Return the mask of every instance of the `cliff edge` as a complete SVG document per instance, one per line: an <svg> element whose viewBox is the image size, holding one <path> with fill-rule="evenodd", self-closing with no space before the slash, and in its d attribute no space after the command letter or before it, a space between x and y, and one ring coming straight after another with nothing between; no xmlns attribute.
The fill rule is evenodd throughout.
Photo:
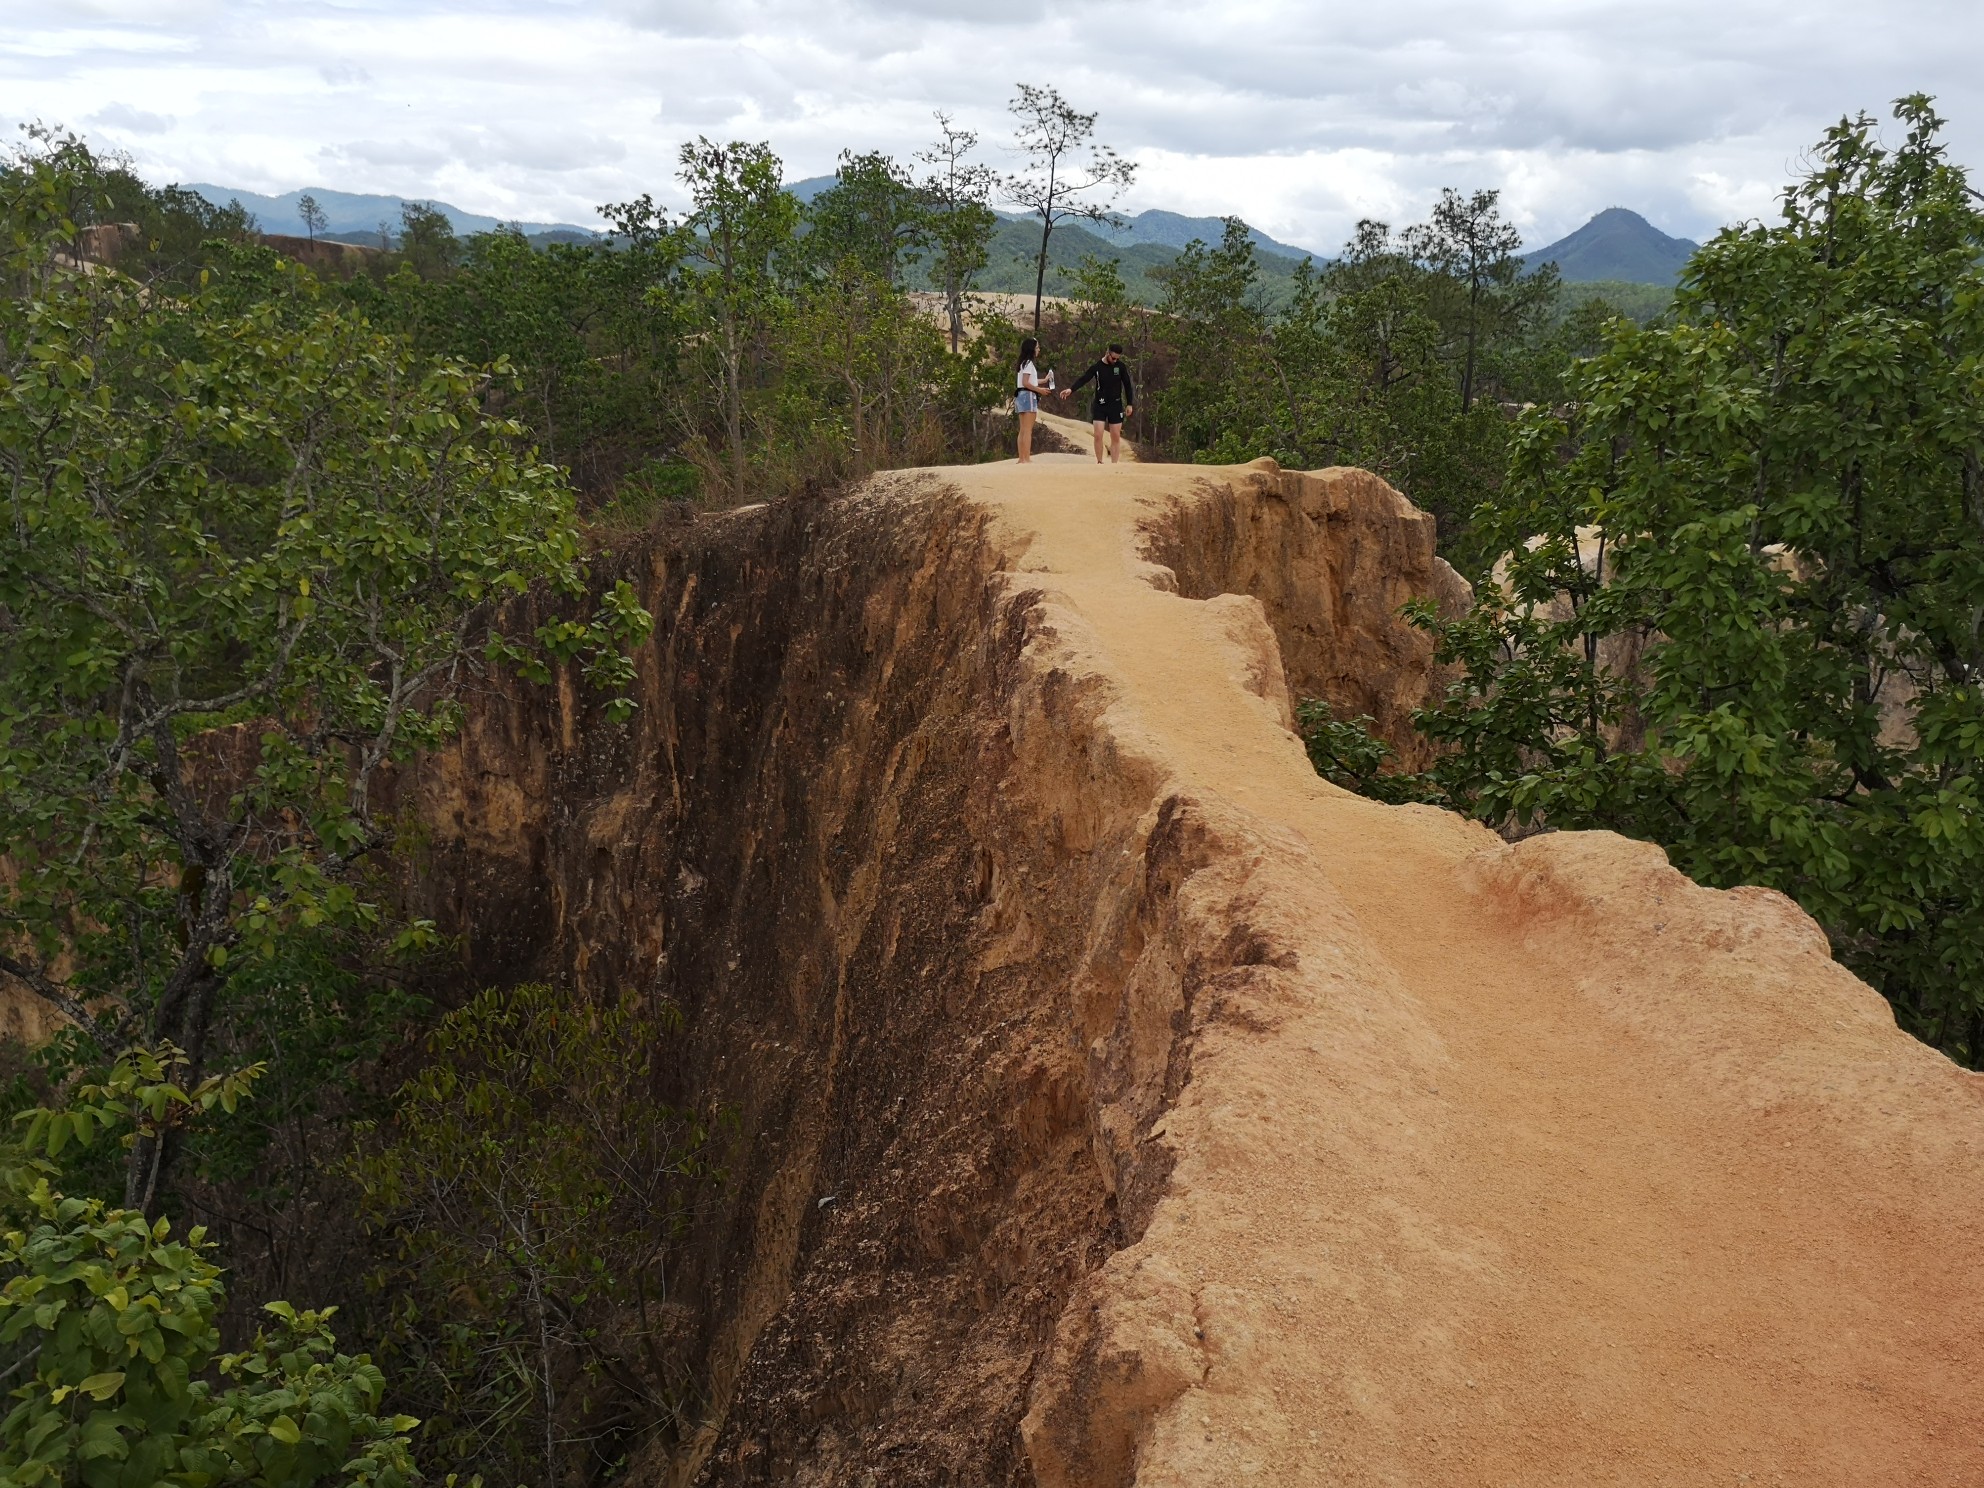
<svg viewBox="0 0 1984 1488"><path fill-rule="evenodd" d="M1124 465L1055 457L889 476L844 501L746 512L621 557L659 621L633 729L615 733L575 696L506 692L410 787L433 848L422 891L486 977L554 975L582 996L652 988L685 1007L683 1098L738 1112L732 1184L683 1262L681 1335L703 1393L638 1465L642 1482L1159 1486L1281 1484L1970 1484L1984 1479L1984 1082L1906 1037L1794 904L1770 891L1697 888L1651 847L1604 833L1553 833L1513 846L1450 813L1370 803L1317 779L1289 725L1291 691L1371 714L1397 736L1428 683L1426 642L1395 619L1413 593L1463 604L1464 587L1432 557L1431 521L1363 472Z"/></svg>

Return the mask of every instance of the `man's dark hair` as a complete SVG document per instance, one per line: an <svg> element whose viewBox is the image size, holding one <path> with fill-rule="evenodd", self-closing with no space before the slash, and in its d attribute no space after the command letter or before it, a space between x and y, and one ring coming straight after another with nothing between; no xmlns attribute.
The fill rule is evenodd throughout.
<svg viewBox="0 0 1984 1488"><path fill-rule="evenodd" d="M1119 355L1123 355L1123 349L1121 345L1117 343L1110 343L1107 348L1108 352Z"/></svg>

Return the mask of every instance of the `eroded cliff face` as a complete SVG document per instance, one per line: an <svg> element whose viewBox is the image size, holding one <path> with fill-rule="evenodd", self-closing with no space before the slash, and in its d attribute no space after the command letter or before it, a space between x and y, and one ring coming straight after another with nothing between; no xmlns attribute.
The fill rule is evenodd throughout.
<svg viewBox="0 0 1984 1488"><path fill-rule="evenodd" d="M1399 620L1407 601L1429 599L1444 618L1464 614L1473 601L1469 584L1436 554L1436 523L1380 478L1362 470L1343 468L1311 473L1282 471L1264 459L1243 480L1203 480L1150 530L1150 556L1171 570L1180 596L1201 600L1240 594L1259 601L1272 628L1291 694L1328 700L1340 717L1372 717L1375 733L1392 745L1403 770L1417 770L1429 764L1424 741L1411 726L1411 713L1444 678L1435 675L1431 637Z"/></svg>
<svg viewBox="0 0 1984 1488"><path fill-rule="evenodd" d="M658 620L631 728L606 726L575 695L508 689L480 709L463 745L417 784L434 843L433 910L464 935L472 974L495 981L541 976L594 998L636 989L675 998L687 1015L677 1100L737 1114L730 1181L675 1279L707 1403L687 1429L649 1451L643 1481L757 1481L799 1469L851 1483L864 1463L898 1481L1025 1480L1015 1433L1032 1357L1068 1286L1107 1253L1113 1221L1104 1184L1084 1154L1078 1074L1049 1006L1032 994L1037 970L1074 954L1089 890L1074 867L1012 822L1011 745L995 700L1010 686L1027 624L1027 599L990 590L985 516L931 484L895 481L850 501L747 511L635 549L621 561Z"/></svg>
<svg viewBox="0 0 1984 1488"><path fill-rule="evenodd" d="M1652 849L1604 834L1558 834L1514 848L1445 813L1363 802L1317 780L1288 726L1291 690L1398 727L1426 688L1427 642L1395 618L1406 597L1465 602L1432 553L1431 522L1367 474L1097 466L1055 459L886 477L843 501L745 511L642 543L616 561L658 618L631 727L606 726L572 690L497 689L457 747L406 783L430 845L421 891L483 980L549 979L584 997L658 990L686 1012L676 1099L736 1110L732 1181L693 1235L676 1294L706 1399L633 1468L638 1482L869 1484L1527 1483L1972 1482L1981 1470L1972 1380L1984 1357L1984 1103L1975 1080L1898 1034L1877 997L1826 960L1822 936L1778 895L1709 893L1686 882Z"/></svg>
<svg viewBox="0 0 1984 1488"><path fill-rule="evenodd" d="M1181 894L1208 859L1203 823L1159 802L1164 772L1103 724L1111 688L1060 654L1080 619L1043 602L984 510L931 476L884 478L854 499L753 510L646 540L613 561L657 618L629 728L606 725L576 691L504 686L478 702L465 736L411 784L429 844L422 906L462 938L470 976L494 983L544 977L588 998L651 990L676 999L688 1015L679 1099L735 1110L741 1123L731 1182L681 1278L710 1395L707 1430L671 1451L676 1480L958 1482L1031 1482L1018 1428L1043 1350L1074 1286L1141 1230L1166 1167L1135 1136L1186 1079L1195 988L1250 957L1248 937L1192 922ZM1431 523L1392 498L1291 546L1283 530L1195 554L1188 581L1220 588L1220 562L1270 565L1283 588L1333 594L1331 621L1369 647L1397 633L1391 673L1410 694L1415 641L1390 615L1410 579L1357 584L1381 553L1413 552L1428 571ZM1273 637L1255 600L1229 597L1229 619L1283 721L1288 707ZM1231 521L1238 497L1215 481L1200 499L1151 508L1151 541L1176 557L1183 522ZM1285 480L1255 483L1244 510L1281 498ZM1342 701L1372 707L1368 681Z"/></svg>

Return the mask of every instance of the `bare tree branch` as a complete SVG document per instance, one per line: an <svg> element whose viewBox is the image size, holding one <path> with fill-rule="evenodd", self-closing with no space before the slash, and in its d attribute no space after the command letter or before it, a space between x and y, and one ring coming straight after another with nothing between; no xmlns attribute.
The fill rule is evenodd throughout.
<svg viewBox="0 0 1984 1488"><path fill-rule="evenodd" d="M48 976L40 968L0 952L0 975L11 977L59 1011L79 1028L92 1028L97 1018L84 1003ZM124 1004L117 1002L112 1005L120 1009Z"/></svg>

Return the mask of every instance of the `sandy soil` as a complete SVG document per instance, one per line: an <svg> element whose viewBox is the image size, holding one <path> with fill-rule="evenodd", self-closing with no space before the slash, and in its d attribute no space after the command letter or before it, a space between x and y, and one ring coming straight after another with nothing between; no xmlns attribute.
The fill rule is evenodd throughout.
<svg viewBox="0 0 1984 1488"><path fill-rule="evenodd" d="M1138 533L1157 509L1217 471L1053 456L941 472L999 515L1018 569L1067 609L1085 663L1115 691L1114 720L1232 842L1255 916L1284 948L1198 1038L1185 1091L1145 1140L1169 1143L1176 1167L1141 1239L1109 1262L1090 1300L1113 1360L1081 1409L1131 1411L1137 1484L1976 1484L1984 1481L1984 1084L1897 1032L1881 999L1831 963L1816 927L1779 895L1698 890L1650 848L1604 834L1555 834L1510 849L1483 829L1426 808L1382 808L1320 782L1278 712L1249 682L1222 608L1155 588ZM1081 1479L1032 1421L1042 1482Z"/></svg>
<svg viewBox="0 0 1984 1488"><path fill-rule="evenodd" d="M1068 441L1081 451L1093 451L1093 424L1076 417L1070 417L1066 412L1052 413L1043 410L1036 415L1038 425L1049 429ZM1121 463L1136 463L1137 457L1131 441L1125 439L1121 446ZM1076 399L1071 399L1064 403L1056 403L1065 410L1075 408ZM1089 462L1094 463L1091 455Z"/></svg>
<svg viewBox="0 0 1984 1488"><path fill-rule="evenodd" d="M1031 293L975 291L967 295L965 317L967 333L975 340L989 319L1004 333L1015 325L1031 325L1035 299ZM909 300L923 313L943 325L948 325L947 302L942 291L908 291ZM1063 296L1047 295L1042 297L1043 315L1049 311L1067 315L1075 302Z"/></svg>

